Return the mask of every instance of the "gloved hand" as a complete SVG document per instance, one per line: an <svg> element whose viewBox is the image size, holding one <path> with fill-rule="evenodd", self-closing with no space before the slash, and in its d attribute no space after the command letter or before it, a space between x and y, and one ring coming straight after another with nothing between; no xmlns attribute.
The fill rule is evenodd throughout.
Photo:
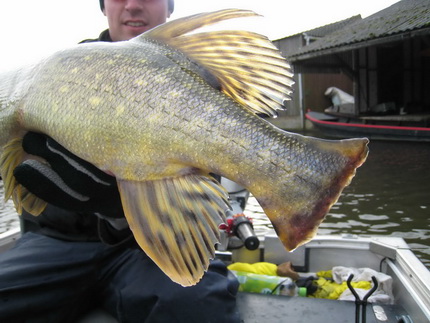
<svg viewBox="0 0 430 323"><path fill-rule="evenodd" d="M49 203L64 209L79 212L89 212L96 213L102 217L115 218L124 217L121 201L115 177L109 175L68 151L53 139L43 134L28 132L23 139L23 149L30 154L41 157L47 161L49 165L34 159L26 160L15 168L14 175L17 181L35 195Z"/></svg>

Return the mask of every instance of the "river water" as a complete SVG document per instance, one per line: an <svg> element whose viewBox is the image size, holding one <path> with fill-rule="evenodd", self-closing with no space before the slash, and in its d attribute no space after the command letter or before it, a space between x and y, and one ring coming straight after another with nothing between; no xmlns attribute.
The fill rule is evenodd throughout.
<svg viewBox="0 0 430 323"><path fill-rule="evenodd" d="M345 233L360 235L386 235L404 238L411 248L422 262L430 269L430 143L371 141L369 157L365 164L359 168L351 184L345 189L337 203L333 206L319 230L319 234L341 234ZM271 225L254 198L250 198L249 202L245 211L246 215L253 217L257 233L261 234L270 229ZM12 228L20 225L11 202L6 203L0 202L0 234ZM0 180L0 196L4 195L2 184Z"/></svg>

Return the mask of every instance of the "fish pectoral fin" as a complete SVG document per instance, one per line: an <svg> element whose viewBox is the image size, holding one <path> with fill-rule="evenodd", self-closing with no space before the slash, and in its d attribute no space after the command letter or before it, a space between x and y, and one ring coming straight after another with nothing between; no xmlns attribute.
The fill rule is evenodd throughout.
<svg viewBox="0 0 430 323"><path fill-rule="evenodd" d="M0 158L0 171L4 184L4 191L5 189L4 199L6 200L12 197L16 209L18 214L22 214L23 209L35 216L39 215L46 207L47 203L30 192L23 186L17 182L14 176L14 169L23 161L26 154L22 147L22 137L19 138L15 138L9 141L3 148L3 152Z"/></svg>
<svg viewBox="0 0 430 323"><path fill-rule="evenodd" d="M134 181L118 180L118 185L126 218L137 242L144 251L158 266L161 270L175 282L185 286L195 285L201 278L209 266L209 259L213 259L215 255L215 245L220 239L219 226L224 220L224 214L228 206L226 194L215 180L202 175L189 175L180 177L141 182Z"/></svg>
<svg viewBox="0 0 430 323"><path fill-rule="evenodd" d="M148 39L154 39L165 43L184 53L192 60L201 66L217 79L223 92L253 113L261 113L273 116L277 115L276 109L285 109L284 101L289 100L294 82L290 66L278 50L267 37L256 33L244 31L217 31L187 34L199 28L233 18L257 16L254 12L246 10L229 9L208 13L199 14L169 22L151 30L136 38L137 42L142 37Z"/></svg>

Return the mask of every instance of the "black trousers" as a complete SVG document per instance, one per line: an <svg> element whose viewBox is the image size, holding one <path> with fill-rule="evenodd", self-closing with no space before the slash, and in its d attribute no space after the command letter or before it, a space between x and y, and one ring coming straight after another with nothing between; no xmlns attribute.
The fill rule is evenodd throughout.
<svg viewBox="0 0 430 323"><path fill-rule="evenodd" d="M238 287L237 281L221 261L212 261L208 271L196 286L183 287L173 282L138 248L111 247L98 242L68 242L29 232L19 239L15 247L0 255L0 322L74 322L88 311L97 306L102 306L121 322L240 322L235 297Z"/></svg>

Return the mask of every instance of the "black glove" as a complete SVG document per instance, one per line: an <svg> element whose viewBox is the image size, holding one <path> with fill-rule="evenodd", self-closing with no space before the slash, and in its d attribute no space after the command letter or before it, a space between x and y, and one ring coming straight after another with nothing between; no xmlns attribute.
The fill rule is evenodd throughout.
<svg viewBox="0 0 430 323"><path fill-rule="evenodd" d="M17 181L35 195L49 203L64 209L79 212L88 212L97 213L102 217L116 218L124 217L121 201L115 177L109 175L87 162L71 153L54 140L46 135L30 132L23 137L23 148L27 153L44 158L50 165L33 159L26 160L14 169L14 175Z"/></svg>

